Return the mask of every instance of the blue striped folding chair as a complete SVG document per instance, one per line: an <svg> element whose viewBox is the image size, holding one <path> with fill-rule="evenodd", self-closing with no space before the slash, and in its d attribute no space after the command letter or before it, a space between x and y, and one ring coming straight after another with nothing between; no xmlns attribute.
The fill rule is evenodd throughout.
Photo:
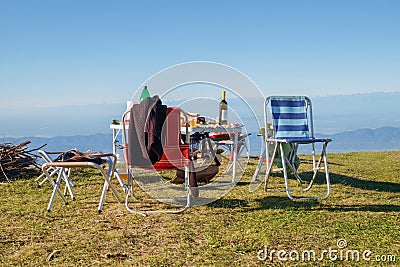
<svg viewBox="0 0 400 267"><path fill-rule="evenodd" d="M296 201L319 200L326 199L330 193L330 182L326 152L327 144L332 140L321 138L314 138L312 111L312 107L310 99L304 96L271 96L266 99L264 109L264 113L265 129L272 128L272 131L265 130L265 150L260 160L259 165L256 170L257 174L265 159L267 167L265 178L265 190L267 191L268 181L271 173L276 171L283 172L285 183L285 189L288 196L291 200ZM311 145L312 151L313 175L306 187L302 191L308 191L313 185L320 170L324 170L327 189L326 195L319 197L294 197L291 193L289 185L288 172L290 170L298 181L303 185L304 181L300 176L297 170L298 164L297 150L299 145L306 145ZM318 160L316 160L315 147L316 143L322 143L322 150ZM277 168L272 168L274 164Z"/></svg>

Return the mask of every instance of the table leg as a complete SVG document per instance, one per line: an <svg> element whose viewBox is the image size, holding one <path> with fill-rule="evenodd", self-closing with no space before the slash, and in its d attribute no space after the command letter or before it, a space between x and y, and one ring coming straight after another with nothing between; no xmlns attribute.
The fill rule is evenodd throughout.
<svg viewBox="0 0 400 267"><path fill-rule="evenodd" d="M235 183L236 179L237 155L238 135L240 133L234 132L233 152L233 156L232 177L232 183Z"/></svg>

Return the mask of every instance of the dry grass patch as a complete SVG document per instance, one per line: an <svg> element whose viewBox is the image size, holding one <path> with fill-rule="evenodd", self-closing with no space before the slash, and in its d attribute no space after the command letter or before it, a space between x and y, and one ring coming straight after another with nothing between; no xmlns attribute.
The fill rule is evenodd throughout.
<svg viewBox="0 0 400 267"><path fill-rule="evenodd" d="M74 173L76 200L65 206L58 196L50 213L45 211L51 192L49 183L39 189L33 180L22 180L0 184L0 265L5 266L194 266L237 266L284 265L277 258L260 261L256 254L266 246L271 250L299 251L312 250L318 252L337 247L337 239L347 240L347 249L362 251L371 250L374 255L396 255L396 262L388 261L383 264L395 266L400 260L399 224L400 218L400 151L389 152L328 154L332 183L332 195L320 203L293 203L281 192L266 193L260 188L254 192L249 192L249 182L256 165L256 160L251 161L242 179L234 189L221 199L206 206L194 207L182 214L176 215L161 214L144 217L128 213L123 205L117 203L109 192L103 212L99 215L96 211L103 183L103 179L91 170ZM326 257L320 261L286 261L285 265L365 266L372 263L361 261L332 260ZM271 180L271 187L280 187L283 179L275 178ZM309 157L302 156L303 162L307 162ZM372 262L373 266L383 263ZM322 190L323 185L317 184Z"/></svg>

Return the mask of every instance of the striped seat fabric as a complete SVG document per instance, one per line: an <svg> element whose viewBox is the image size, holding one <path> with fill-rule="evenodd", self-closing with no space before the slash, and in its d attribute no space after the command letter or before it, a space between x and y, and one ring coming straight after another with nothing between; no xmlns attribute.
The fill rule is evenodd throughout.
<svg viewBox="0 0 400 267"><path fill-rule="evenodd" d="M279 96L277 97L271 97L270 101L272 115L273 119L274 137L279 139L290 138L303 138L307 139L311 137L308 124L307 111L307 104L306 100L304 96L294 96L289 97L283 96Z"/></svg>

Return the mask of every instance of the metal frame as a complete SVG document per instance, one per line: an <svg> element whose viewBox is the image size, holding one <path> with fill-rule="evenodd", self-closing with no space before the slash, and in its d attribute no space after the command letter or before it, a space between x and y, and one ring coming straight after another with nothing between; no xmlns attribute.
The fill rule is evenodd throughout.
<svg viewBox="0 0 400 267"><path fill-rule="evenodd" d="M98 210L99 214L101 212L105 200L105 196L108 188L111 188L113 194L120 203L122 203L122 199L112 183L110 179L114 176L114 172L116 163L116 154L99 154L95 156L103 157L107 160L108 168L107 174L104 170L102 166L93 162L47 162L42 165L43 172L47 178L54 187L47 209L48 212L50 212L56 196L58 193L66 205L68 202L64 195L61 192L59 188L62 182L67 180L64 179L67 177L66 171L72 168L83 168L87 167L94 168L98 169L105 180L102 192L99 203ZM58 176L55 182L52 177L54 173L49 173L48 171L51 167L58 171Z"/></svg>
<svg viewBox="0 0 400 267"><path fill-rule="evenodd" d="M127 165L127 170L128 178L127 183L124 190L126 195L125 200L125 205L128 211L132 213L139 214L145 216L149 214L156 213L170 213L175 214L180 213L188 209L191 205L192 192L189 186L189 166L184 166L185 172L185 179L184 190L186 191L186 195L185 199L181 198L178 200L183 200L185 204L179 209L173 209L151 210L142 210L131 208L129 204L129 199L131 195L138 201L142 201L149 200L156 201L177 200L177 198L172 199L150 198L145 198L139 197L137 193L135 193L135 177L133 168ZM123 146L124 150L128 148L129 139L127 135L127 126L125 122L127 117L130 113L130 110L128 110L122 115L123 135ZM188 117L186 113L182 110L179 111L184 115L186 127L186 144L189 144L190 138L188 128ZM125 151L124 155L126 160L127 151ZM149 172L148 170L144 170L140 173Z"/></svg>
<svg viewBox="0 0 400 267"><path fill-rule="evenodd" d="M67 169L63 172L61 167L54 167L50 166L47 170L50 176L58 175L62 171L63 175L62 176L63 181L65 182L64 195L65 197L67 194L67 189L69 193L72 200L75 200L75 197L72 188L74 185L73 181L69 178L70 176L71 169ZM60 155L64 153L65 152L47 152L43 150L38 150L38 152L46 163L50 163L53 162L53 161L49 155L52 154ZM42 177L43 178L38 185L38 187L41 187L45 182L49 180L46 175L44 171L35 179L35 181L39 181Z"/></svg>
<svg viewBox="0 0 400 267"><path fill-rule="evenodd" d="M307 97L303 97L306 102L307 119L309 128L309 133L310 137L302 140L298 139L282 138L275 138L275 133L268 130L273 123L271 124L267 115L269 112L268 107L272 97L267 97L264 103L264 120L265 126L264 141L264 145L262 154L255 172L253 178L255 180L265 160L267 168L265 176L265 183L264 190L268 192L268 182L271 172L282 172L285 180L285 190L289 198L294 201L299 201L322 200L328 198L330 194L330 181L327 156L326 155L326 147L331 140L315 138L314 133L313 117L311 100ZM300 184L305 183L298 173L295 166L295 161L299 144L300 145L305 145L303 144L311 145L312 149L313 172L313 176L310 182L302 191L306 191L310 190L320 170L324 170L327 189L327 191L325 195L321 197L294 197L291 193L289 185L288 172L287 168L290 169ZM318 161L316 160L315 149L315 143L322 143L322 149ZM284 144L291 144L293 147L289 154L285 156L284 148ZM272 168L278 162L280 162L282 166L281 168ZM279 150L280 158L278 155L278 149ZM323 166L321 166L323 160L324 162ZM271 152L271 146L273 147Z"/></svg>
<svg viewBox="0 0 400 267"><path fill-rule="evenodd" d="M243 165L241 166L238 164L241 164L238 157L242 151L237 149L242 141L246 144L246 139L239 141L239 134L243 126L241 125L233 128L226 128L222 126L210 128L204 127L190 127L188 132L195 132L202 133L211 131L216 132L227 132L230 136L234 137L229 140L232 142L231 149L231 153L233 152L232 160L230 160L226 171L223 173L226 174L232 171L232 179L228 182L211 182L204 185L199 185L198 188L203 189L201 188L219 187L228 186L232 185L233 187L237 183L236 179L237 165L239 165L242 169ZM215 145L218 146L220 141L216 142L214 141ZM249 154L247 149L247 160L249 160ZM223 131L220 130L223 129Z"/></svg>
<svg viewBox="0 0 400 267"><path fill-rule="evenodd" d="M245 151L245 156L248 160L250 159L249 150L247 144L247 137L252 134L243 134L245 135L240 135L238 136L238 140L236 146L236 154L237 154L236 158L236 162L242 170L244 172L245 168L241 162L240 162L238 157ZM227 170L225 170L225 173L229 173L232 170L233 166L234 145L236 143L232 140L224 140L216 142L217 147L222 146L226 147L229 152L230 152L229 156L229 160L223 153L222 156L230 161Z"/></svg>

